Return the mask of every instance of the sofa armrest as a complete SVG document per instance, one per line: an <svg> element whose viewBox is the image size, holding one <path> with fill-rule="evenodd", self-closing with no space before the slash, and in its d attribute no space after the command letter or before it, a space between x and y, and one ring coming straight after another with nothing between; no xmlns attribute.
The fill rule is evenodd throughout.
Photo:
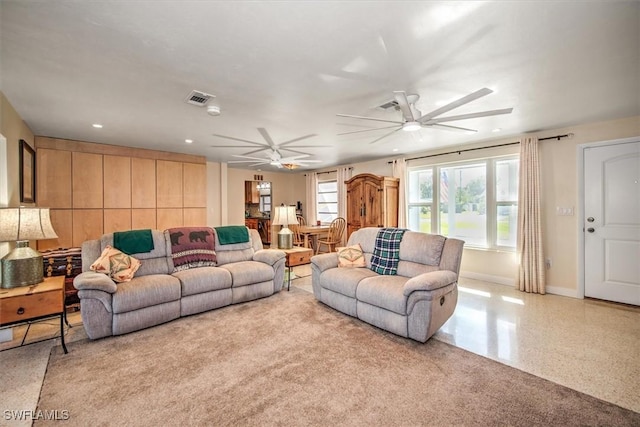
<svg viewBox="0 0 640 427"><path fill-rule="evenodd" d="M403 295L408 296L415 291L428 291L435 290L456 282L458 278L458 275L451 271L447 270L440 270L421 274L408 280L405 284L403 290Z"/></svg>
<svg viewBox="0 0 640 427"><path fill-rule="evenodd" d="M91 271L87 271L80 274L74 278L73 284L76 289L81 290L97 290L106 292L112 294L116 292L117 286L115 282L108 276L104 274Z"/></svg>
<svg viewBox="0 0 640 427"><path fill-rule="evenodd" d="M332 253L327 253L313 256L311 259L311 263L316 266L320 273L328 269L338 267L338 256L336 252L330 252Z"/></svg>
<svg viewBox="0 0 640 427"><path fill-rule="evenodd" d="M279 260L283 259L287 255L283 251L275 249L262 249L255 252L253 256L253 260L256 261L262 262L269 265L274 266Z"/></svg>

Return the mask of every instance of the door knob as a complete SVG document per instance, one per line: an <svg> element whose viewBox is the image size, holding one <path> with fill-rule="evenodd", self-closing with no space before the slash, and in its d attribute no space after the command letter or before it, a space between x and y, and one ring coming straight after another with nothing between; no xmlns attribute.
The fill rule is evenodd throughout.
<svg viewBox="0 0 640 427"><path fill-rule="evenodd" d="M587 221L591 223L594 222L594 218L593 217L589 217L588 216Z"/></svg>
<svg viewBox="0 0 640 427"><path fill-rule="evenodd" d="M592 233L596 230L592 227L591 227L586 230L590 233Z"/></svg>

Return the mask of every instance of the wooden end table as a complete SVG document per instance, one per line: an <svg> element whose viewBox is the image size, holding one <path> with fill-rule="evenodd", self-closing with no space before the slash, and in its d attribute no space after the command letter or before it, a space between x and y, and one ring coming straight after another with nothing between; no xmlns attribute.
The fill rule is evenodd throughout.
<svg viewBox="0 0 640 427"><path fill-rule="evenodd" d="M296 266L310 263L310 259L313 255L313 250L309 248L301 247L294 247L290 249L279 249L286 253L286 260L285 265L288 269L288 274L287 289L289 292L291 280L292 267Z"/></svg>
<svg viewBox="0 0 640 427"><path fill-rule="evenodd" d="M54 317L60 317L60 332L61 344L65 354L68 353L64 339L65 307L64 276L46 277L43 282L33 285L5 289L0 287L0 327L6 327Z"/></svg>

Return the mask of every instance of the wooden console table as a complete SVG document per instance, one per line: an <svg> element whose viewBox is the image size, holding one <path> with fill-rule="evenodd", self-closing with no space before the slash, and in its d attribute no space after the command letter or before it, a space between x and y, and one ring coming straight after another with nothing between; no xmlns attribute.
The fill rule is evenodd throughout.
<svg viewBox="0 0 640 427"><path fill-rule="evenodd" d="M60 317L60 332L61 344L64 352L68 354L64 339L65 307L64 276L46 277L43 282L34 285L18 287L8 289L0 288L0 327L6 327L54 317Z"/></svg>

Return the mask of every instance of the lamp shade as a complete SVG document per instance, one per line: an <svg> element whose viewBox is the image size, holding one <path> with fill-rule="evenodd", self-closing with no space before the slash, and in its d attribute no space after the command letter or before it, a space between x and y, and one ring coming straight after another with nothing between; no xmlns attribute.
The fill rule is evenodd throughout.
<svg viewBox="0 0 640 427"><path fill-rule="evenodd" d="M35 240L52 239L58 237L51 225L49 208L42 208L21 207L17 208L0 208L0 241L14 241Z"/></svg>
<svg viewBox="0 0 640 427"><path fill-rule="evenodd" d="M294 206L279 206L275 208L275 214L273 222L274 225L282 225L286 227L290 224L298 224L297 220L295 208Z"/></svg>

